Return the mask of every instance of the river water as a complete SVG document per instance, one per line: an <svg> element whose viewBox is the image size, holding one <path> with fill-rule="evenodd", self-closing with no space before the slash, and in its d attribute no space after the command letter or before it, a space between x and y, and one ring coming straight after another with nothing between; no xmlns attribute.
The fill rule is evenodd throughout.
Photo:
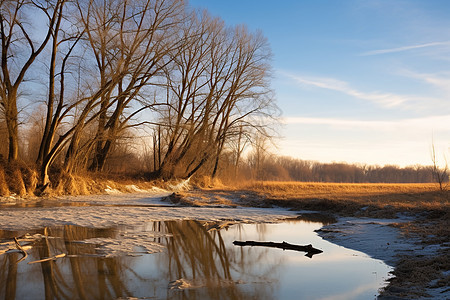
<svg viewBox="0 0 450 300"><path fill-rule="evenodd" d="M278 223L219 223L200 221L171 221L149 222L137 227L116 226L109 228L97 228L68 225L26 231L28 239L22 239L21 244L26 246L28 257L17 263L23 254L16 252L8 252L0 255L0 299L208 299L375 299L379 289L383 286L392 269L381 261L373 259L363 253L344 248L326 241L319 237L315 231L329 221L291 219ZM235 240L245 241L250 240L257 241L286 242L298 245L310 244L324 252L309 257L303 252L273 248L238 246L232 245ZM2 242L9 241L15 236L23 236L25 232L2 230L0 234ZM67 256L50 261L29 264L27 263L64 253Z"/></svg>

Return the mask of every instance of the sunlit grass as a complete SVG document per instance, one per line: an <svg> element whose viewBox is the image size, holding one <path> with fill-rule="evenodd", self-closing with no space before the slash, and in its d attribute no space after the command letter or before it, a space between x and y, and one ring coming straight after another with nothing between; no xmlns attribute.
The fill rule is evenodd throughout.
<svg viewBox="0 0 450 300"><path fill-rule="evenodd" d="M277 205L299 207L304 206L308 208L320 209L321 207L327 209L338 208L342 210L348 209L352 211L367 206L375 208L400 210L421 209L427 210L442 209L446 210L449 209L449 193L446 191L440 191L437 185L432 183L420 184L397 184L375 183L328 183L306 182L287 182L265 181L255 181L236 185L233 189L249 190L258 194L266 201L276 202Z"/></svg>

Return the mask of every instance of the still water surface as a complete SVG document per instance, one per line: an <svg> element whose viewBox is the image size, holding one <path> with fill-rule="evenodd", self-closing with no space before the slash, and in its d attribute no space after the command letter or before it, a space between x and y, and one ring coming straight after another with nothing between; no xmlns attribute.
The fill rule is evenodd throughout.
<svg viewBox="0 0 450 300"><path fill-rule="evenodd" d="M362 253L344 248L321 239L314 231L321 227L323 223L300 220L289 220L275 224L232 224L222 228L219 224L196 221L177 221L151 222L135 228L120 227L99 229L67 225L42 229L30 233L39 233L41 237L32 242L26 259L19 263L15 262L23 256L19 253L8 253L0 255L0 299L129 299L133 297L141 299L375 299L379 288L383 286L391 268L380 261L373 259ZM303 252L261 247L242 247L233 245L234 240L245 240L285 242L301 245L310 244L324 251L308 259ZM66 257L53 261L31 264L26 263L55 255L66 252ZM3 242L24 232L0 231L0 236ZM130 245L129 239L133 239L131 256L120 252L122 245ZM149 254L152 250L152 246L164 245L162 252ZM105 240L109 242L108 247L98 246Z"/></svg>

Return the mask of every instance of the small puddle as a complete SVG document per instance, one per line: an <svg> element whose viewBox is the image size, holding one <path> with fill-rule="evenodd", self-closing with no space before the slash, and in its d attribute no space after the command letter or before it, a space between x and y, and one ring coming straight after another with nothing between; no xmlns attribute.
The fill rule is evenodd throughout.
<svg viewBox="0 0 450 300"><path fill-rule="evenodd" d="M22 255L19 251L0 254L0 298L5 299L100 299L124 299L131 297L142 299L367 299L374 299L392 269L381 261L373 259L362 253L344 248L321 239L314 231L323 226L316 216L308 215L304 220L292 219L279 223L262 224L218 223L199 221L179 221L149 222L139 227L90 228L68 225L23 232L0 230L0 249L14 248L12 237L21 236L20 243L26 250L29 257L18 263ZM310 244L324 252L309 258L303 252L263 247L244 247L232 245L235 240L286 242L298 245ZM67 256L50 261L27 264L63 253ZM324 223L333 221L325 218Z"/></svg>

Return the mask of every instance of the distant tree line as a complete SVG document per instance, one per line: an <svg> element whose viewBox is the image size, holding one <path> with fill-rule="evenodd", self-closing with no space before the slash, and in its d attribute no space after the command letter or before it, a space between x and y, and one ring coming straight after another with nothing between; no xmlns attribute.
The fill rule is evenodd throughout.
<svg viewBox="0 0 450 300"><path fill-rule="evenodd" d="M22 160L34 163L40 188L45 188L49 183L49 170L56 168L67 174L89 171L100 172L119 161L132 169L135 156L139 152L139 169L146 169L148 176L167 178L188 177L200 171L216 176L223 154L231 149L242 152L244 145L253 142L256 135L269 136L270 125L278 113L270 87L271 71L271 53L267 41L260 32L249 32L245 26L227 26L221 19L212 17L205 11L197 11L187 6L186 1L176 0L1 0L0 5L0 153L10 164Z"/></svg>
<svg viewBox="0 0 450 300"><path fill-rule="evenodd" d="M254 169L255 163L250 156L246 164L241 164L242 172L257 180L276 180L312 182L363 183L428 183L435 182L435 166L421 166L421 165L402 167L391 165L380 166L363 164L335 163L323 163L280 156L268 155L261 164L259 169ZM449 178L448 173L442 173L444 183L448 182Z"/></svg>

